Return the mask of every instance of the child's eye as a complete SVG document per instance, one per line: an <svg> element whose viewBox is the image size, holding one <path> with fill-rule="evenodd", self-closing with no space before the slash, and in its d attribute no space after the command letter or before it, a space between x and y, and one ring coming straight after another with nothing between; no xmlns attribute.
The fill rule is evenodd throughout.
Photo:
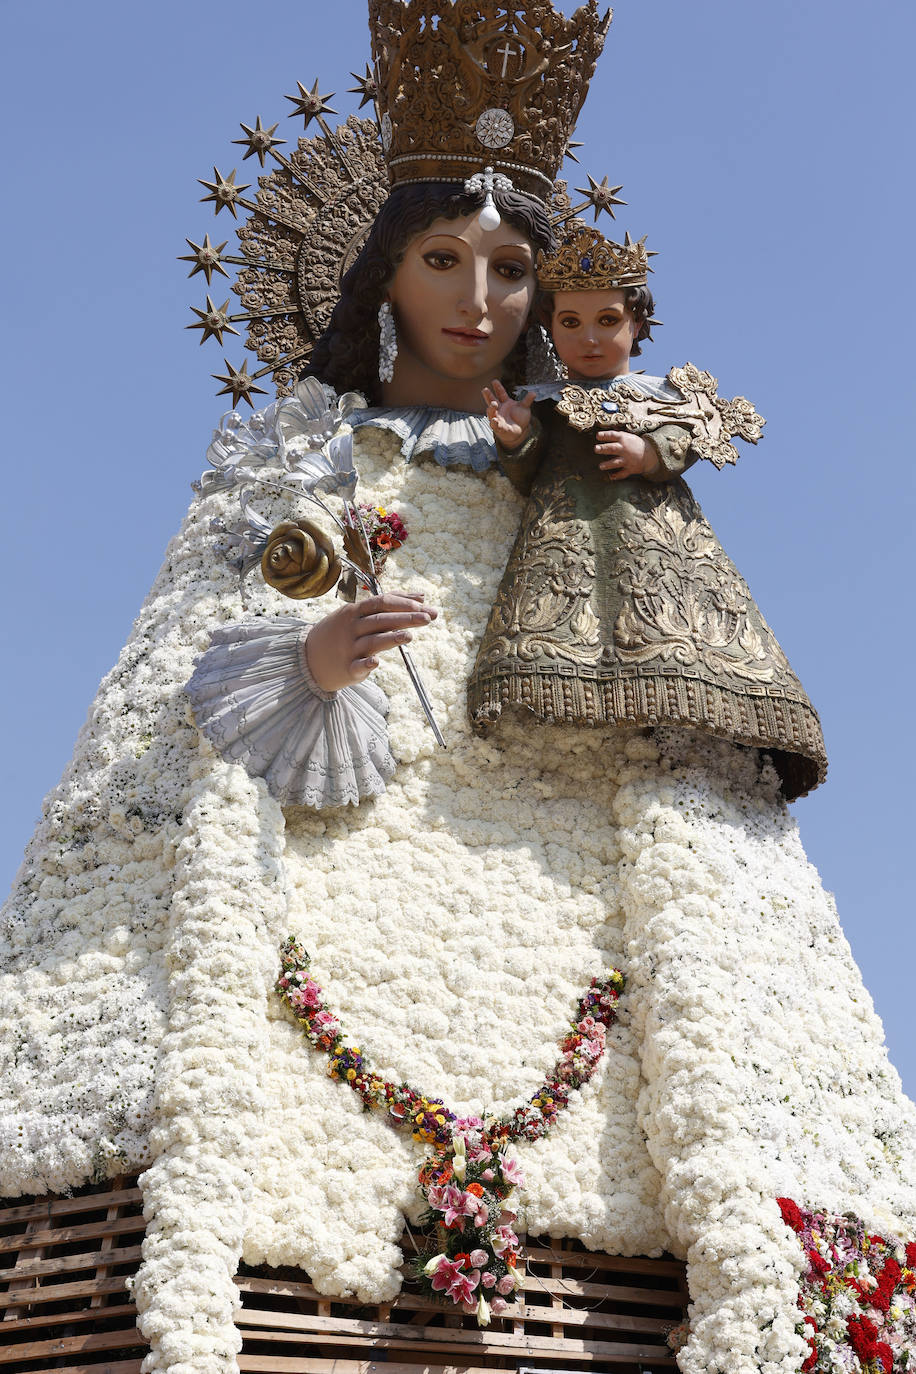
<svg viewBox="0 0 916 1374"><path fill-rule="evenodd" d="M605 327L613 327L617 325L621 322L622 316L610 315L605 315L600 318L599 323Z"/></svg>

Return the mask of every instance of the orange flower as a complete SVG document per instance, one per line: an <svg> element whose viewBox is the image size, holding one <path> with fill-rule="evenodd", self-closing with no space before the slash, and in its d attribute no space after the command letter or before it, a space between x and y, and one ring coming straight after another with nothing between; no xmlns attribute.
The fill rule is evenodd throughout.
<svg viewBox="0 0 916 1374"><path fill-rule="evenodd" d="M452 1167L450 1163L444 1163L433 1157L421 1168L419 1175L419 1181L424 1187L431 1183L442 1185L452 1177Z"/></svg>
<svg viewBox="0 0 916 1374"><path fill-rule="evenodd" d="M484 1190L481 1184L474 1182L467 1186L466 1191L479 1198L483 1196Z"/></svg>

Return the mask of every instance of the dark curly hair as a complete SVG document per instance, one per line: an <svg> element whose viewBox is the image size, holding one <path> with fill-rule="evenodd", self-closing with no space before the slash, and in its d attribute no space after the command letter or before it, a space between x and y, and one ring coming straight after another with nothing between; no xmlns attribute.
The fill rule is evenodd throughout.
<svg viewBox="0 0 916 1374"><path fill-rule="evenodd" d="M377 315L386 290L410 240L439 218L456 219L472 215L483 205L482 193L469 193L453 181L411 184L394 189L377 215L363 249L342 280L340 296L324 334L318 339L303 375L314 375L337 390L356 390L364 393L371 404L381 404L378 370L379 329ZM495 191L494 198L501 215L530 241L534 250L553 251L553 236L545 207L533 198L514 191ZM522 383L526 368L524 333L503 366L506 384Z"/></svg>
<svg viewBox="0 0 916 1374"><path fill-rule="evenodd" d="M641 356L641 342L652 341L650 321L655 311L655 302L651 291L647 285L626 287L625 307L632 315L638 326L630 352L630 356ZM554 293L539 290L536 297L533 314L549 332L554 309Z"/></svg>

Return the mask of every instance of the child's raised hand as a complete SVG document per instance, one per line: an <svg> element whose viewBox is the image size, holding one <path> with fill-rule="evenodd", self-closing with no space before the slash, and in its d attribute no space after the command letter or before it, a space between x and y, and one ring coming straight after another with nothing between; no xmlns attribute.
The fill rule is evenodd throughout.
<svg viewBox="0 0 916 1374"><path fill-rule="evenodd" d="M610 480L617 480L636 475L655 475L662 467L657 449L646 438L623 431L599 430L596 436L595 453L606 457L599 465L600 470L605 471Z"/></svg>
<svg viewBox="0 0 916 1374"><path fill-rule="evenodd" d="M512 398L500 381L494 380L491 388L483 388L483 396L487 406L487 416L495 437L505 449L514 449L521 445L527 435L531 422L531 407L534 400L534 392L529 391L521 401Z"/></svg>

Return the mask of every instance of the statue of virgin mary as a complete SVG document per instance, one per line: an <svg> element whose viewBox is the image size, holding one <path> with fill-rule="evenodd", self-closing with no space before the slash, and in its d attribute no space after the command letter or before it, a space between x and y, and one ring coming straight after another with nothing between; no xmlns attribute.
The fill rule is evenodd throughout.
<svg viewBox="0 0 916 1374"><path fill-rule="evenodd" d="M67 774L51 800L4 915L2 1193L56 1193L116 1174L140 1171L148 1233L134 1291L152 1371L231 1371L238 1346L232 1278L240 1262L301 1268L321 1293L385 1302L402 1284L400 1236L431 1200L416 1183L436 1127L398 1130L399 1112L378 1110L385 1084L441 1121L454 1187L482 1132L541 1101L582 1000L616 968L625 984L605 1034L576 1023L593 1061L542 1115L550 1129L514 1133L502 1169L525 1182L506 1212L517 1228L625 1256L673 1255L687 1263L691 1335L677 1357L683 1373L794 1374L812 1355L800 1308L813 1240L810 1219L851 1217L902 1247L916 1227L915 1110L901 1092L832 903L807 860L785 802L824 776L818 720L764 621L773 677L746 686L770 732L711 725L653 686L653 714L579 722L508 699L483 728L468 710L467 689L526 505L499 465L480 390L497 375L509 386L532 380L538 337L531 329L537 254L554 246L553 220L574 209L553 186L608 27L593 0L567 19L550 5L369 0L378 127L353 117L331 131L321 95L302 89L302 112L324 130L266 180L247 228L240 290L280 398L245 418L233 411L214 435L209 468L117 665L103 683ZM283 948L298 950L299 1011L320 1005L324 1028L275 995ZM290 602L333 587L342 568L364 589L354 600ZM307 349L265 321L295 298ZM913 1303L895 1318L888 1300L886 1338L906 1350ZM234 368L225 379L237 402L252 398L252 374ZM700 511L695 517L709 558L722 552ZM754 603L728 560L725 588ZM232 201L237 188L217 177L212 196Z"/></svg>

